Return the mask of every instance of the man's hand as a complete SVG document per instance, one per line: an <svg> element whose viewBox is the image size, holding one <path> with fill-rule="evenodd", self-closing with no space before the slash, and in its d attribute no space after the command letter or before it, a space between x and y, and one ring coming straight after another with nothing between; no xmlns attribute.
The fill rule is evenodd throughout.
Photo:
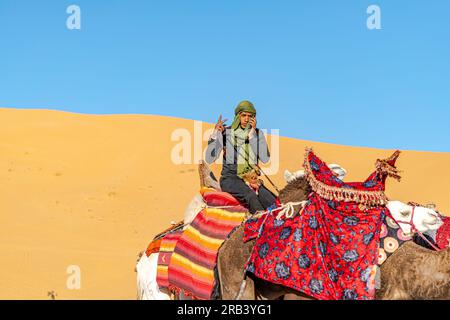
<svg viewBox="0 0 450 320"><path fill-rule="evenodd" d="M254 117L249 120L249 122L251 127L249 135L250 140L251 139L255 136L256 132L256 118Z"/></svg>
<svg viewBox="0 0 450 320"><path fill-rule="evenodd" d="M220 115L218 121L215 126L215 129L221 132L222 133L225 129L226 124L224 123L229 119L226 119L222 120L222 115Z"/></svg>
<svg viewBox="0 0 450 320"><path fill-rule="evenodd" d="M250 124L252 129L256 129L256 123L257 125L256 118L254 117L252 118L250 118L249 122Z"/></svg>

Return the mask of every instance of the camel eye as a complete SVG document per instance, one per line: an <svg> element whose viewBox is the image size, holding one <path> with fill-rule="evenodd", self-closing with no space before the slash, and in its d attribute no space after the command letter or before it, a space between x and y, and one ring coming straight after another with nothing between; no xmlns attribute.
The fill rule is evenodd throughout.
<svg viewBox="0 0 450 320"><path fill-rule="evenodd" d="M400 211L401 215L405 217L409 216L411 213L411 211L407 210L404 210Z"/></svg>

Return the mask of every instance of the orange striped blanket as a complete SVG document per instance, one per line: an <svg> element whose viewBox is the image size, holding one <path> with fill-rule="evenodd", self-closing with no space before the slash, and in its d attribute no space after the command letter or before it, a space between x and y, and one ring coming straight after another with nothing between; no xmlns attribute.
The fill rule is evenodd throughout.
<svg viewBox="0 0 450 320"><path fill-rule="evenodd" d="M248 210L229 194L224 192L218 192L214 190L206 188L202 188L201 192L204 200L207 206L199 212L193 221L178 237L167 269L168 275L168 286L170 290L178 292L182 290L185 295L191 296L195 299L206 300L210 298L216 284L214 276L214 270L216 266L218 250L233 229L242 223ZM160 270L163 275L164 270L162 266L158 268L158 276L159 276ZM163 281L157 281L160 286L167 285ZM225 206L227 208L219 208Z"/></svg>
<svg viewBox="0 0 450 320"><path fill-rule="evenodd" d="M158 260L157 271L157 283L160 288L168 288L169 286L168 270L171 257L173 253L178 240L182 233L182 230L176 230L176 231L169 233L163 237L160 241Z"/></svg>

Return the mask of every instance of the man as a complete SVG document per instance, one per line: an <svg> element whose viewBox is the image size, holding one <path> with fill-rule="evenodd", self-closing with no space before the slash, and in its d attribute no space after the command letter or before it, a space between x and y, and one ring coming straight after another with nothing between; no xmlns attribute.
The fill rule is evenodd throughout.
<svg viewBox="0 0 450 320"><path fill-rule="evenodd" d="M221 190L231 194L248 208L251 213L264 210L273 205L276 199L275 195L262 184L262 180L258 179L260 173L256 165L260 159L264 164L269 161L270 156L266 140L263 132L256 128L256 110L251 102L244 100L238 104L235 110L235 117L231 126L227 128L225 123L226 119L223 120L221 115L209 140L205 158L206 162L210 164L218 158L222 150L224 151L223 158L223 164L220 181Z"/></svg>

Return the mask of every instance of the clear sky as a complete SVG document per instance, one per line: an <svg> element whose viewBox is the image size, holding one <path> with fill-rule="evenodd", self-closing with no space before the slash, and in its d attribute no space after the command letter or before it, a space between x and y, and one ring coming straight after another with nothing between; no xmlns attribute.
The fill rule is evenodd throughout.
<svg viewBox="0 0 450 320"><path fill-rule="evenodd" d="M280 135L303 139L350 145L450 152L450 1L400 0L283 1L249 0L136 0L130 1L66 0L0 0L0 107L57 109L83 113L104 114L158 114L214 122L220 113L232 120L234 107L240 100L250 99L258 109L258 127L280 129ZM67 7L73 3L81 8L81 30L70 30L66 27ZM369 30L366 25L367 6L377 4L381 10L381 30Z"/></svg>

